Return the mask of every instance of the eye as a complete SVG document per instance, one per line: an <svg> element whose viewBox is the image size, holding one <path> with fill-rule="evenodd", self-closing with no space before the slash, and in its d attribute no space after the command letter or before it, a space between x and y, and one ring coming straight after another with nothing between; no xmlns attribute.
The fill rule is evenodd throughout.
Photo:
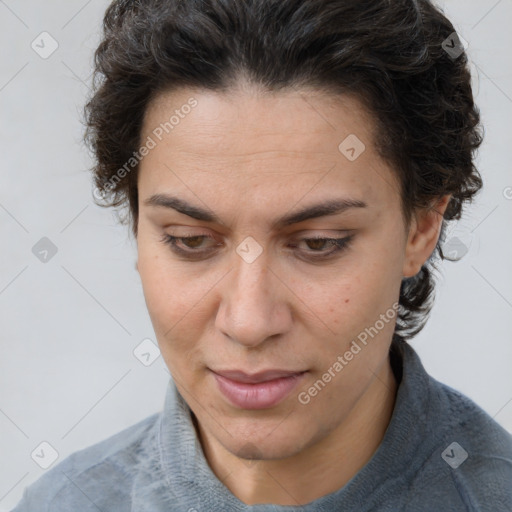
<svg viewBox="0 0 512 512"><path fill-rule="evenodd" d="M218 247L223 244L216 241L213 237L206 235L188 235L179 237L164 233L160 240L163 243L169 246L174 253L189 259L200 259L206 257ZM341 238L314 237L298 239L290 247L297 248L301 243L305 243L309 250L298 250L299 257L315 261L326 259L348 248L354 235ZM209 247L204 243L208 240L212 242Z"/></svg>
<svg viewBox="0 0 512 512"><path fill-rule="evenodd" d="M205 252L212 250L212 247L205 249L203 242L208 239L214 242L213 247L220 245L211 237L207 235L192 235L180 237L174 236L165 232L161 239L162 242L171 247L171 250L177 254L189 257L199 256L204 255Z"/></svg>
<svg viewBox="0 0 512 512"><path fill-rule="evenodd" d="M347 249L355 235L348 235L350 236L339 238L330 238L322 237L304 238L299 240L300 243L304 242L310 250L308 251L301 251L305 256L307 258L314 260L319 260L328 258Z"/></svg>

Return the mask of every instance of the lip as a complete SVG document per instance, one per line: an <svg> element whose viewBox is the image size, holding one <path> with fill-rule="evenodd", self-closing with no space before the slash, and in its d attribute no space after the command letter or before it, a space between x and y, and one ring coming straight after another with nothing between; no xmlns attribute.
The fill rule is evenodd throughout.
<svg viewBox="0 0 512 512"><path fill-rule="evenodd" d="M250 375L238 370L227 370L225 371L212 372L220 391L231 404L243 409L249 409L253 410L270 408L284 400L303 378L306 372L302 371L297 372L281 370L269 370Z"/></svg>
<svg viewBox="0 0 512 512"><path fill-rule="evenodd" d="M216 374L234 381L242 383L255 384L285 377L288 377L304 373L303 371L294 371L286 370L272 369L249 374L240 370L224 370L212 371Z"/></svg>

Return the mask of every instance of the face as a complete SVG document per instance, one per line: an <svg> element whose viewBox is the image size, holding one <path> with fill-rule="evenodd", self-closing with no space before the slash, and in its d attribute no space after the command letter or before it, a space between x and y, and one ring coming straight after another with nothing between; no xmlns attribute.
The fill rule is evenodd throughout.
<svg viewBox="0 0 512 512"><path fill-rule="evenodd" d="M296 91L268 94L246 89L227 94L185 89L157 96L146 112L141 140L154 142L139 167L138 267L146 302L162 355L179 390L195 414L201 428L233 455L271 459L292 456L328 436L347 418L388 359L401 280L411 267L408 234L401 214L398 184L394 173L375 151L372 119L355 97L335 97L318 92L307 96Z"/></svg>

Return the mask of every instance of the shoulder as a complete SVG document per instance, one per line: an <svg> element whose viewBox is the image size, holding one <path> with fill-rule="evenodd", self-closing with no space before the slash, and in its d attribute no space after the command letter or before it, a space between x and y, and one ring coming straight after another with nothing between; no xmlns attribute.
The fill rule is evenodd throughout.
<svg viewBox="0 0 512 512"><path fill-rule="evenodd" d="M432 399L440 402L446 415L445 421L446 429L446 434L458 436L472 452L475 457L482 456L489 458L497 457L507 463L506 467L512 472L512 435L500 425L487 413L471 399L457 390L430 377L432 395Z"/></svg>
<svg viewBox="0 0 512 512"><path fill-rule="evenodd" d="M433 482L440 496L450 495L467 510L504 510L512 510L512 435L508 432L470 398L453 388L429 376L429 385L431 396L431 410L427 414L426 420L431 431L433 441L430 451L430 456L416 480L418 482L426 478L430 483L430 492Z"/></svg>
<svg viewBox="0 0 512 512"><path fill-rule="evenodd" d="M157 413L91 446L73 453L43 475L25 490L21 500L12 512L62 512L76 509L84 512L102 510L100 503L116 503L116 510L124 510L123 505L127 505L126 510L130 510L130 490L133 478L133 468L146 461L152 441L155 437L159 416Z"/></svg>

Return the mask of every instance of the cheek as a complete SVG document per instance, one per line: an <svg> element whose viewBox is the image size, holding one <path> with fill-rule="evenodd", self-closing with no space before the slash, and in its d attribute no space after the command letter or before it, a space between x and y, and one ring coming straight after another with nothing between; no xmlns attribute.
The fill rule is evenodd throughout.
<svg viewBox="0 0 512 512"><path fill-rule="evenodd" d="M200 287L197 280L191 279L183 273L182 269L174 264L167 253L168 249L161 243L162 247L157 246L158 242L147 243L143 240L139 240L138 267L147 308L157 334L170 336L179 324L180 319L185 319L196 302Z"/></svg>
<svg viewBox="0 0 512 512"><path fill-rule="evenodd" d="M203 324L201 306L198 296L199 290L194 289L194 285L185 280L179 272L175 272L160 258L154 258L141 265L140 271L147 308L163 359L172 375L182 381L191 366L188 362L195 360L194 352L197 348L193 341L201 339L201 328Z"/></svg>
<svg viewBox="0 0 512 512"><path fill-rule="evenodd" d="M297 303L305 317L310 319L311 324L317 324L319 330L325 331L327 338L334 340L335 348L340 349L340 343L347 343L367 325L374 322L376 317L387 309L393 300L390 290L390 283L384 272L368 258L360 257L352 259L346 266L341 265L321 278L312 274L301 280L294 279L293 283L290 287L301 300Z"/></svg>
<svg viewBox="0 0 512 512"><path fill-rule="evenodd" d="M307 280L295 281L293 291L302 298L306 306L301 308L310 319L310 328L314 325L319 327L311 330L311 335L317 338L320 332L324 333L322 344L323 348L321 367L328 366L334 362L337 356L349 349L353 340L365 340L369 342L363 354L356 356L359 361L366 360L366 368L370 362L376 364L386 351L386 345L393 333L396 314L392 306L398 299L399 289L401 281L397 261L397 253L393 253L383 245L390 246L383 241L374 241L374 247L358 252L358 258L349 258L329 275L321 278L310 275ZM386 321L382 323L381 315L387 315ZM359 364L355 363L351 371L355 371ZM369 375L358 375L363 379Z"/></svg>
<svg viewBox="0 0 512 512"><path fill-rule="evenodd" d="M388 230L375 237L365 250L360 253L354 268L354 273L359 277L358 288L354 291L357 295L357 303L364 310L378 314L383 313L382 309L387 309L398 297L402 274L401 273L404 255L404 245L395 231Z"/></svg>
<svg viewBox="0 0 512 512"><path fill-rule="evenodd" d="M139 243L138 266L146 304L162 355L171 371L176 367L181 373L184 366L179 364L185 359L194 360L194 352L200 350L197 340L201 340L213 313L208 296L222 277L220 272L202 272L200 276L193 266L171 258L165 245L160 248L158 242L145 245L141 239Z"/></svg>

